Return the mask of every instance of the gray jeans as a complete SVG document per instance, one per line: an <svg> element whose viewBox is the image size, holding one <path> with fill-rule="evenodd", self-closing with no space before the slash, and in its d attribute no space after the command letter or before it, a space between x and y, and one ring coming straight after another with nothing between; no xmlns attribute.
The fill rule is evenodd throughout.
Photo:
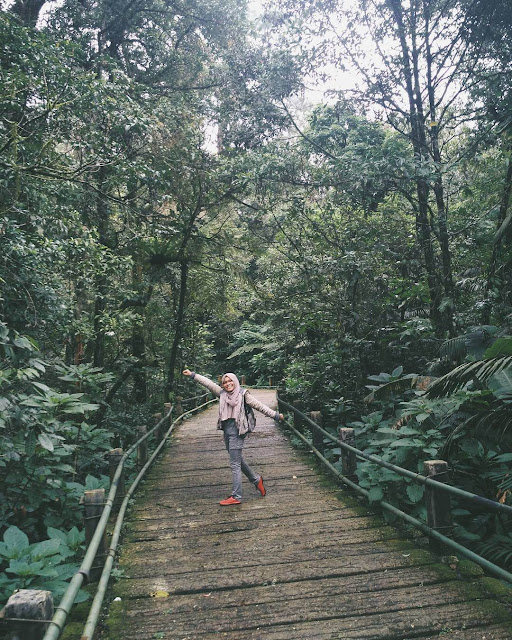
<svg viewBox="0 0 512 640"><path fill-rule="evenodd" d="M223 422L224 439L226 448L229 454L233 483L232 496L240 500L242 497L242 471L250 481L255 485L259 482L259 476L253 472L253 471L245 461L243 455L244 437L240 436L234 418Z"/></svg>

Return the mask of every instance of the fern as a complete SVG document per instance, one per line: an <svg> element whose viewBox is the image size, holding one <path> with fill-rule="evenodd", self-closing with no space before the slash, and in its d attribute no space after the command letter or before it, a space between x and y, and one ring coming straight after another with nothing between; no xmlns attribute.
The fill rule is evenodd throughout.
<svg viewBox="0 0 512 640"><path fill-rule="evenodd" d="M499 565L508 570L512 567L512 539L511 535L500 535L496 534L485 541L474 543L474 550L494 563Z"/></svg>
<svg viewBox="0 0 512 640"><path fill-rule="evenodd" d="M403 393L412 389L420 389L426 381L432 380L432 377L421 376L414 374L410 374L399 379L391 381L376 388L363 399L367 404L377 399L385 399L396 393Z"/></svg>
<svg viewBox="0 0 512 640"><path fill-rule="evenodd" d="M479 359L485 357L494 357L485 355L487 350L492 346L495 340L495 336L499 329L491 325L483 325L461 336L458 336L447 341L440 347L440 356L444 359L450 359L461 363L468 354ZM512 355L512 351L508 354L502 355Z"/></svg>
<svg viewBox="0 0 512 640"><path fill-rule="evenodd" d="M495 408L487 408L483 411L472 415L457 425L449 435L439 455L448 455L452 445L456 439L462 435L485 435L488 440L501 445L506 444L512 433L512 411L505 406L501 405Z"/></svg>
<svg viewBox="0 0 512 640"><path fill-rule="evenodd" d="M267 343L261 342L256 342L243 345L230 354L227 358L229 360L245 353L251 353L256 350L268 351L276 349L280 347L280 343L274 342Z"/></svg>
<svg viewBox="0 0 512 640"><path fill-rule="evenodd" d="M491 377L512 366L512 356L504 356L506 357L495 358L468 363L460 365L447 374L437 379L429 388L426 395L431 398L435 398L450 395L474 381L477 381L484 386Z"/></svg>

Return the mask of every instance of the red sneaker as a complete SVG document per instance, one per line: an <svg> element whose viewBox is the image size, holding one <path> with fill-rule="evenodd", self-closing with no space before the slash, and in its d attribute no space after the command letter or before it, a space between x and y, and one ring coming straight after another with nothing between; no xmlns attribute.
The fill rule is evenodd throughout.
<svg viewBox="0 0 512 640"><path fill-rule="evenodd" d="M265 490L263 479L261 475L258 482L256 485L257 490L259 491L262 497L264 497L266 494L266 488Z"/></svg>
<svg viewBox="0 0 512 640"><path fill-rule="evenodd" d="M236 498L232 496L231 496L226 499L222 500L221 500L219 504L223 506L236 505L242 504L241 503L241 501Z"/></svg>

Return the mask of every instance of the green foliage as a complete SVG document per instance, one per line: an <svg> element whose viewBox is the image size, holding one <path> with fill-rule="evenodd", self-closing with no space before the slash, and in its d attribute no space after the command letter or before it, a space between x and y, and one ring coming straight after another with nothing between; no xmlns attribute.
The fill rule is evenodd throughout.
<svg viewBox="0 0 512 640"><path fill-rule="evenodd" d="M16 589L43 589L51 591L55 600L60 599L68 585L68 581L76 572L78 568L77 560L82 551L85 537L84 531L80 531L75 527L68 531L48 527L47 532L48 538L36 543L31 544L26 534L16 526L11 526L4 531L3 540L0 544L0 602L5 602ZM75 602L85 601L89 595L80 589Z"/></svg>
<svg viewBox="0 0 512 640"><path fill-rule="evenodd" d="M84 486L80 482L96 482L90 474L101 475L101 471L106 469L105 452L111 448L112 433L87 422L87 418L96 411L98 405L90 402L84 393L61 393L40 382L40 378L46 371L46 367L37 357L37 349L34 343L9 329L2 323L0 328L4 358L0 371L0 469L2 480L0 515L0 527L15 523L37 538L44 526L71 527L80 521L80 511L78 505L79 489L83 492ZM98 371L89 372L91 387L98 390L107 379Z"/></svg>
<svg viewBox="0 0 512 640"><path fill-rule="evenodd" d="M114 379L114 373L104 373L102 368L93 366L89 363L84 363L77 365L54 365L54 369L60 374L58 379L70 383L69 388L77 388L80 392L87 393L89 397L97 397L103 394L105 385Z"/></svg>

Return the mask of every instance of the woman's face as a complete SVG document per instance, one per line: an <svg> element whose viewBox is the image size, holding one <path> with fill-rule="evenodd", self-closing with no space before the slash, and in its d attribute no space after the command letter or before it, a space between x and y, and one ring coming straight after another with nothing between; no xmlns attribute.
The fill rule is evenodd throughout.
<svg viewBox="0 0 512 640"><path fill-rule="evenodd" d="M229 393L233 391L235 387L235 382L228 376L224 376L222 383L223 389L227 392Z"/></svg>

